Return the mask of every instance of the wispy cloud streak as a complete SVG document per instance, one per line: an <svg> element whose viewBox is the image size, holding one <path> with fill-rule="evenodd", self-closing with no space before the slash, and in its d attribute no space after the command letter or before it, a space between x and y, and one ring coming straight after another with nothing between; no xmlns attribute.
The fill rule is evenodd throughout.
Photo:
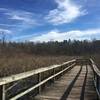
<svg viewBox="0 0 100 100"><path fill-rule="evenodd" d="M30 13L31 12L21 11L19 10L15 11L11 10L11 11L5 13L6 16L7 14L8 18L8 19L15 20L21 23L25 23L31 25L29 24L33 25L36 25L37 23L36 24L36 19L34 18L34 14Z"/></svg>
<svg viewBox="0 0 100 100"><path fill-rule="evenodd" d="M13 32L11 30L5 29L0 28L0 34L3 34L1 33L6 34L11 34Z"/></svg>

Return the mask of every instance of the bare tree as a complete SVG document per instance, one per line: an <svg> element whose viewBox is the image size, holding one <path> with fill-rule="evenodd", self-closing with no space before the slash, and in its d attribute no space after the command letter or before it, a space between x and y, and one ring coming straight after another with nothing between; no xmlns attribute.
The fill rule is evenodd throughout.
<svg viewBox="0 0 100 100"><path fill-rule="evenodd" d="M1 40L2 43L4 47L6 39L6 34L2 31L0 32Z"/></svg>

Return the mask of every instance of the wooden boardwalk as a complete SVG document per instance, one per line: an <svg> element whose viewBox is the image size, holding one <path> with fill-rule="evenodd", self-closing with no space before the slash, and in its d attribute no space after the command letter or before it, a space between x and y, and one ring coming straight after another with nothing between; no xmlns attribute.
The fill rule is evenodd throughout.
<svg viewBox="0 0 100 100"><path fill-rule="evenodd" d="M74 67L59 79L54 82L55 83L50 86L45 88L45 90L44 90L39 94L36 96L35 96L33 100L98 100L97 97L96 89L95 89L93 81L93 72L90 66L88 65L78 66L78 65Z"/></svg>
<svg viewBox="0 0 100 100"><path fill-rule="evenodd" d="M13 75L6 77L0 78L0 100L100 100L100 71L93 60L91 59L73 59L73 60L62 63L63 64L49 66L44 68L41 68L34 70Z"/></svg>

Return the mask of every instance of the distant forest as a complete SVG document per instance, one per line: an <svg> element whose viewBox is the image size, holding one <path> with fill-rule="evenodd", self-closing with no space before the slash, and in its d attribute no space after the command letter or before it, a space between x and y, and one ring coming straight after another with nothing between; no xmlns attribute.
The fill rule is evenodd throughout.
<svg viewBox="0 0 100 100"><path fill-rule="evenodd" d="M3 40L4 41L0 41L0 55L4 55L2 54L7 55L5 54L10 55L20 53L25 53L37 55L69 55L67 56L76 55L87 55L100 53L100 40L87 41L87 40L82 41L76 40L71 41L70 38L69 40L65 40L62 42L57 42L59 41L52 42L54 41L40 43L28 42L6 42Z"/></svg>

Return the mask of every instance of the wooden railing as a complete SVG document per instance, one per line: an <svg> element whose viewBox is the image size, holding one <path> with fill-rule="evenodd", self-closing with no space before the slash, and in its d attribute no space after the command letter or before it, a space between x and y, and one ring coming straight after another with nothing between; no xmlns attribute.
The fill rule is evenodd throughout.
<svg viewBox="0 0 100 100"><path fill-rule="evenodd" d="M90 59L90 63L92 67L94 74L94 80L93 78L94 82L98 96L99 100L100 100L100 71L97 67L95 63L92 59Z"/></svg>
<svg viewBox="0 0 100 100"><path fill-rule="evenodd" d="M40 93L42 88L43 88L43 85L51 81L54 81L56 77L57 78L59 76L61 76L64 72L69 70L76 64L76 60L75 59L70 61L69 61L59 65L55 65L43 68L41 68L34 70L18 74L14 75L8 77L0 78L0 100L16 100L23 97L24 96L35 90L35 91L37 91L37 93ZM25 88L21 90L22 87L23 87ZM27 85L31 85L29 86L27 88ZM36 77L34 80L34 76ZM22 85L26 84L25 85L25 86ZM36 90L34 89L38 89Z"/></svg>

